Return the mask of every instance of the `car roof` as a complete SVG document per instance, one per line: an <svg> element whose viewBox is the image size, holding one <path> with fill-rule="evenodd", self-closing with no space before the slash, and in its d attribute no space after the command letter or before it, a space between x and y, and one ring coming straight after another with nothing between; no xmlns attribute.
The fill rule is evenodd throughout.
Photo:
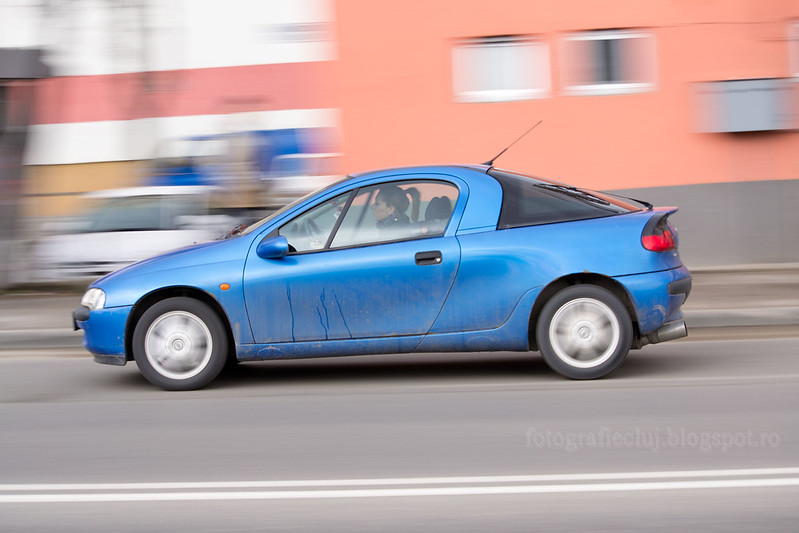
<svg viewBox="0 0 799 533"><path fill-rule="evenodd" d="M349 174L353 178L369 178L395 174L398 173L452 173L456 174L460 173L465 169L485 174L491 167L484 165L423 165L395 167Z"/></svg>

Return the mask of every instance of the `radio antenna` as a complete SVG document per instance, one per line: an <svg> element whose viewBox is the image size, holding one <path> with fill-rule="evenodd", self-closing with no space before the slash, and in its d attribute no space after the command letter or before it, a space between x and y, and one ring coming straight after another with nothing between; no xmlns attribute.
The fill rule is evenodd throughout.
<svg viewBox="0 0 799 533"><path fill-rule="evenodd" d="M494 161L497 159L520 140L528 134L539 125L541 124L542 120L539 121L518 138L509 145L498 154L488 161L482 164L490 167L493 166Z"/></svg>

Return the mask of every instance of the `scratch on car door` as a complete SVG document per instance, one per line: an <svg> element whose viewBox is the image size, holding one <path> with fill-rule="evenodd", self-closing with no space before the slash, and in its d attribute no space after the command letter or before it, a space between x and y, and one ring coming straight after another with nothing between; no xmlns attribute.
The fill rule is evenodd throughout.
<svg viewBox="0 0 799 533"><path fill-rule="evenodd" d="M333 290L333 296L336 303L339 314L344 325L348 333L348 337L353 339L352 334L342 310L341 303L336 294Z"/></svg>
<svg viewBox="0 0 799 533"><path fill-rule="evenodd" d="M316 306L316 310L319 317L320 323L322 327L325 331L325 340L329 340L329 318L326 305L325 289L323 289L320 297L321 309L324 310L324 318L320 310L320 306Z"/></svg>
<svg viewBox="0 0 799 533"><path fill-rule="evenodd" d="M292 304L290 283L286 283L286 287L287 299L289 307L291 318L291 337L293 341L296 341L295 330L295 320L293 308Z"/></svg>

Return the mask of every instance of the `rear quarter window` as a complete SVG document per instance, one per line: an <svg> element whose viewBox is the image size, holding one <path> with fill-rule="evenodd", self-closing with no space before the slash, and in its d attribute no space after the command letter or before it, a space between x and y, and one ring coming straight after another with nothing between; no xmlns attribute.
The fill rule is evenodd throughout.
<svg viewBox="0 0 799 533"><path fill-rule="evenodd" d="M503 201L497 229L503 229L606 217L639 210L637 207L601 193L574 188L492 168L488 173L499 182L503 190Z"/></svg>

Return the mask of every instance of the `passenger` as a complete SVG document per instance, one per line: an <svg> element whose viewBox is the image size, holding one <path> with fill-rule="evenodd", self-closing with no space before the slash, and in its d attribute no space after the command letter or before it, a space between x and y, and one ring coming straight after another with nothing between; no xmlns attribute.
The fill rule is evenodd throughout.
<svg viewBox="0 0 799 533"><path fill-rule="evenodd" d="M409 188L404 190L395 185L389 185L381 188L378 193L373 204L371 206L373 215L377 222L377 228L382 229L410 224L411 220L418 220L419 200L419 191L414 188ZM405 214L410 204L413 199L413 207L411 217Z"/></svg>

